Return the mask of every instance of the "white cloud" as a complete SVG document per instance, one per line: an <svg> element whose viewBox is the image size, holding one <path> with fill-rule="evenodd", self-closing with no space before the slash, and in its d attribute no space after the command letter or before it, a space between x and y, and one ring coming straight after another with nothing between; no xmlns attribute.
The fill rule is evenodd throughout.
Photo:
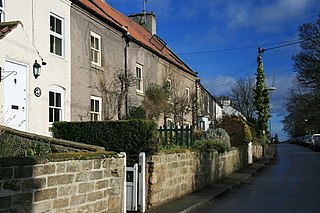
<svg viewBox="0 0 320 213"><path fill-rule="evenodd" d="M283 30L286 23L291 22L305 16L306 9L316 4L316 0L271 0L264 3L260 4L256 1L242 1L240 5L238 1L228 1L224 11L226 16L227 24L228 28L233 28L254 27L257 31L264 32L272 32L278 30Z"/></svg>

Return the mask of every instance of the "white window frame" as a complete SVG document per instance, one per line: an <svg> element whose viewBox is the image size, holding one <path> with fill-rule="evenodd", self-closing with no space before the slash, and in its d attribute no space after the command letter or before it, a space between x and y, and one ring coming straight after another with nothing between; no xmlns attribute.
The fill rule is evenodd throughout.
<svg viewBox="0 0 320 213"><path fill-rule="evenodd" d="M97 34L91 31L90 32L90 56L91 64L99 66L101 66L101 36L100 36ZM96 38L98 42L98 49L94 46L92 46L92 42L91 41L93 37L94 41L95 41ZM96 52L97 54L97 60L94 60L93 53Z"/></svg>
<svg viewBox="0 0 320 213"><path fill-rule="evenodd" d="M166 121L166 126L169 127L174 124L173 121L173 119L171 118L167 118Z"/></svg>
<svg viewBox="0 0 320 213"><path fill-rule="evenodd" d="M50 33L50 39L49 37L50 43L50 53L56 56L63 58L64 56L64 23L64 19L61 17L52 13L50 13L49 21ZM53 17L53 18L61 21L61 34L58 33L52 30L51 29L51 17ZM53 50L51 50L51 35L55 40L56 38L61 40L61 55L56 52L55 46L55 42L53 42Z"/></svg>
<svg viewBox="0 0 320 213"><path fill-rule="evenodd" d="M2 4L2 6L0 6L0 23L5 21L5 0L0 0L0 1Z"/></svg>
<svg viewBox="0 0 320 213"><path fill-rule="evenodd" d="M187 86L185 90L185 94L187 101L188 104L190 101L190 90Z"/></svg>
<svg viewBox="0 0 320 213"><path fill-rule="evenodd" d="M169 86L168 90L171 91L172 91L172 83L171 79L167 79L166 82L166 84L170 85Z"/></svg>
<svg viewBox="0 0 320 213"><path fill-rule="evenodd" d="M64 117L64 91L61 87L55 86L49 88L48 99L49 119L48 117L49 125L52 125L55 120L55 110L59 110L60 112L59 116L59 120L57 121L63 121ZM56 99L54 99L54 104L55 105L51 106L50 101L50 93L54 93L55 97L53 98L56 98L56 94L60 94L60 106L55 106L56 104ZM51 121L51 116L50 110L53 109L53 118Z"/></svg>
<svg viewBox="0 0 320 213"><path fill-rule="evenodd" d="M211 96L207 95L207 113L210 114L210 97Z"/></svg>
<svg viewBox="0 0 320 213"><path fill-rule="evenodd" d="M136 64L136 91L140 93L143 93L143 72L142 65L138 64Z"/></svg>
<svg viewBox="0 0 320 213"><path fill-rule="evenodd" d="M101 97L91 96L90 101L90 120L93 121L101 121L102 107L102 99ZM98 103L98 109L97 111L95 105L97 101ZM92 108L92 101L94 101L94 105L92 110ZM97 119L93 119L95 115L97 115Z"/></svg>

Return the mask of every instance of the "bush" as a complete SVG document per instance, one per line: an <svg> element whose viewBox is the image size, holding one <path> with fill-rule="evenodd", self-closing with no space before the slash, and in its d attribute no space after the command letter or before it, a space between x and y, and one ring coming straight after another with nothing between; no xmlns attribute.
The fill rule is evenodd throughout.
<svg viewBox="0 0 320 213"><path fill-rule="evenodd" d="M24 139L11 134L3 133L0 137L0 158L18 157L31 156L35 157L33 156L45 155L51 152L51 149L49 144L28 140L24 140Z"/></svg>
<svg viewBox="0 0 320 213"><path fill-rule="evenodd" d="M223 153L229 150L228 149L228 148L225 143L224 143L218 139L213 139L215 140L197 140L194 145L194 148L197 149L204 151L206 150L210 150L214 149L215 150L219 152L217 153Z"/></svg>
<svg viewBox="0 0 320 213"><path fill-rule="evenodd" d="M219 141L222 145L223 143L225 148L226 146L226 150L229 150L231 146L230 142L230 138L228 134L224 129L220 128L215 128L217 129L209 129L208 131L204 132L203 137L202 135L202 140L213 141Z"/></svg>
<svg viewBox="0 0 320 213"><path fill-rule="evenodd" d="M147 120L123 120L121 121L106 121L84 122L58 122L54 123L52 129L53 137L63 139L105 147L106 150L118 152L126 152L127 155L136 157L141 152L145 152L147 156L157 153L160 149L160 144L158 134L157 124L155 122Z"/></svg>
<svg viewBox="0 0 320 213"><path fill-rule="evenodd" d="M238 147L248 143L252 141L252 137L250 128L246 122L243 119L236 116L224 116L219 126L227 131L230 137L230 140L231 146Z"/></svg>
<svg viewBox="0 0 320 213"><path fill-rule="evenodd" d="M136 119L146 119L146 110L141 106L137 107L130 107L129 114L126 118L127 120Z"/></svg>

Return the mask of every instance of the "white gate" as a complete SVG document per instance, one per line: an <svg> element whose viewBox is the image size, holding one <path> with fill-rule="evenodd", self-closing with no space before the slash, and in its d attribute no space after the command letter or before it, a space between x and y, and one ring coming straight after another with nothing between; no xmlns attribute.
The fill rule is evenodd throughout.
<svg viewBox="0 0 320 213"><path fill-rule="evenodd" d="M137 198L138 192L138 165L137 163L132 167L127 167L126 170L126 202L127 210L133 211L137 211L138 209L138 196Z"/></svg>
<svg viewBox="0 0 320 213"><path fill-rule="evenodd" d="M9 127L23 131L27 131L27 121L26 123L27 115L27 90L26 92L27 84L27 66L23 65L10 61L5 61L5 71L15 71L17 75L10 75L3 81L4 85L4 125L9 126Z"/></svg>
<svg viewBox="0 0 320 213"><path fill-rule="evenodd" d="M134 211L145 212L145 168L146 164L145 157L145 153L140 153L139 158L139 163L135 163L133 167L126 167L126 209L129 211Z"/></svg>

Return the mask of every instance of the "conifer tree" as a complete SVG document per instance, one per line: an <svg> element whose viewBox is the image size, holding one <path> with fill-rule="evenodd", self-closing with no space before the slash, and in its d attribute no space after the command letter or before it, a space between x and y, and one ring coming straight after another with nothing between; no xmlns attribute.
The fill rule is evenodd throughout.
<svg viewBox="0 0 320 213"><path fill-rule="evenodd" d="M258 59L257 57L258 66L256 76L256 84L254 102L257 114L257 133L261 140L266 140L268 125L268 120L270 116L269 111L269 92L266 86L265 80L265 76L264 71L262 59L262 54L264 50L259 48L258 51Z"/></svg>

